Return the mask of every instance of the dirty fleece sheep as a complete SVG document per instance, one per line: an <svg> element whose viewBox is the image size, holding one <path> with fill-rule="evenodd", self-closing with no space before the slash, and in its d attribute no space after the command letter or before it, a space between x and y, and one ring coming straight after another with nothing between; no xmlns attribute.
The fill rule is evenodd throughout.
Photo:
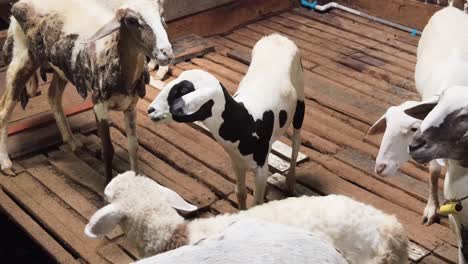
<svg viewBox="0 0 468 264"><path fill-rule="evenodd" d="M230 156L237 179L236 192L240 208L245 210L247 193L245 183L246 169L252 169L255 173L255 187L254 196L255 204L263 203L268 174L268 157L272 144L284 134L289 125L293 122L292 150L292 160L287 179L287 185L291 193L294 189L296 161L300 144L300 131L304 116L304 86L299 51L296 45L287 38L277 34L262 38L255 46L252 55L252 61L247 73L241 82L237 93L232 97L219 81L208 73L200 70L184 71L177 79L169 83L152 103L147 111L152 120L158 122L171 119L177 122L187 122L202 121L212 133L217 142L221 144Z"/></svg>
<svg viewBox="0 0 468 264"><path fill-rule="evenodd" d="M406 110L406 113L416 118L423 120L409 147L411 156L419 163L425 163L431 160L438 159L448 159L448 168L444 183L444 196L448 201L460 203L463 207L460 213L449 214L450 224L458 239L459 255L459 263L467 263L468 257L468 143L468 86L455 86L447 89L437 98L430 102Z"/></svg>
<svg viewBox="0 0 468 264"><path fill-rule="evenodd" d="M454 7L447 7L434 14L424 29L417 49L417 61L415 75L416 87L424 102L409 101L397 106L390 107L384 115L368 130L371 135L385 132L382 141L376 161L375 172L382 176L392 176L402 164L410 159L407 148L422 121L406 114L405 110L421 104L424 105L426 101L439 94L446 89L454 85L468 85L468 36L459 32L458 27L468 27L468 16ZM437 161L431 161L429 166L430 172L430 189L427 206L424 211L423 223L432 224L437 218L437 210L439 205L438 192L438 179L441 173L441 167Z"/></svg>
<svg viewBox="0 0 468 264"><path fill-rule="evenodd" d="M97 211L91 218L85 229L87 235L94 238L102 237L119 224L129 240L136 245L142 257L150 256L178 248L185 245L193 245L204 239L221 233L234 222L242 219L251 218L290 226L312 232L330 243L341 252L344 257L352 264L397 264L408 263L408 257L407 250L408 242L404 229L394 216L390 216L370 206L363 204L344 196L333 195L321 197L308 197L292 198L267 203L236 214L227 214L209 218L194 220L190 222L183 219L175 209L190 211L196 210L196 207L186 202L176 193L143 176L135 176L135 172L127 172L114 178L104 191L107 200L110 204Z"/></svg>
<svg viewBox="0 0 468 264"><path fill-rule="evenodd" d="M143 97L145 93L145 86L149 78L145 65L146 56L157 59L162 64L168 64L172 57L172 49L163 26L160 15L157 11L160 1L142 0L129 1L114 12L97 2L90 0L21 0L12 7L13 16L4 52L6 59L9 64L6 81L6 90L0 102L0 160L2 171L12 174L12 164L8 156L6 141L7 137L6 125L16 102L20 100L25 108L29 95L25 88L26 83L39 67L54 69L54 75L48 93L49 101L64 141L74 150L82 144L72 135L61 104L64 88L68 81L75 85L79 94L85 98L91 92L103 147L103 155L106 166L106 179L111 180L113 149L109 132L108 110L124 111L129 147L131 166L133 170L137 170L136 112L135 107L139 97ZM95 28L100 28L96 33Z"/></svg>

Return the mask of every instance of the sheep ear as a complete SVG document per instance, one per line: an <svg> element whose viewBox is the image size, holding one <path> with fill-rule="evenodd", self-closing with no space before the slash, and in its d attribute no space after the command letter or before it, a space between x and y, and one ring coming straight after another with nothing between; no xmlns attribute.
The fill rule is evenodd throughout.
<svg viewBox="0 0 468 264"><path fill-rule="evenodd" d="M115 226L122 220L124 216L120 209L117 205L113 204L109 204L96 212L91 218L89 222L86 226L84 231L87 236L91 238L100 238L112 231Z"/></svg>
<svg viewBox="0 0 468 264"><path fill-rule="evenodd" d="M112 19L112 20L107 23L96 32L93 36L83 42L85 43L89 43L94 42L103 38L111 34L120 29L121 25L120 18L119 14Z"/></svg>
<svg viewBox="0 0 468 264"><path fill-rule="evenodd" d="M190 212L194 211L198 209L197 207L187 202L178 194L172 190L163 186L159 185L160 190L166 198L171 206L176 209Z"/></svg>
<svg viewBox="0 0 468 264"><path fill-rule="evenodd" d="M437 102L424 102L422 103L417 105L411 108L405 110L404 112L408 115L412 117L420 120L424 120L427 115L434 109L437 104Z"/></svg>
<svg viewBox="0 0 468 264"><path fill-rule="evenodd" d="M386 118L385 113L369 130L367 134L368 135L374 135L384 133L386 129Z"/></svg>

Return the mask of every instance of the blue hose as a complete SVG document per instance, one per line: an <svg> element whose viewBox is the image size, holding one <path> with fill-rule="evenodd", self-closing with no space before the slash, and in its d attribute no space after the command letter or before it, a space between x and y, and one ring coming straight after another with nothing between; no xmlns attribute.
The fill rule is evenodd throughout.
<svg viewBox="0 0 468 264"><path fill-rule="evenodd" d="M311 3L307 0L301 0L301 5L303 6L311 9L315 9L316 5L317 7L318 2L316 1L315 1Z"/></svg>

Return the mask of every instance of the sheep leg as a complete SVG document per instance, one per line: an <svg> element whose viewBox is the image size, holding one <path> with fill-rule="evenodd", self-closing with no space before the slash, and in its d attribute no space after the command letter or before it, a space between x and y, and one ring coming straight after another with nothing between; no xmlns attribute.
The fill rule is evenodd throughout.
<svg viewBox="0 0 468 264"><path fill-rule="evenodd" d="M438 180L441 174L441 166L435 161L431 161L429 165L430 176L428 201L424 211L422 222L425 225L430 225L434 223L438 219L437 210L439 206L438 189Z"/></svg>
<svg viewBox="0 0 468 264"><path fill-rule="evenodd" d="M461 222L462 219L459 218L459 216L453 215L449 215L449 218L451 226L457 237L458 243L459 260L458 264L467 264L466 259L468 259L468 231L464 225Z"/></svg>
<svg viewBox="0 0 468 264"><path fill-rule="evenodd" d="M60 131L62 136L63 142L67 144L73 152L82 146L81 142L73 136L73 135L66 117L64 113L62 103L63 93L67 82L61 78L57 73L54 73L48 92L48 100L52 110Z"/></svg>
<svg viewBox="0 0 468 264"><path fill-rule="evenodd" d="M7 175L15 175L12 169L12 163L8 155L7 142L8 133L7 128L8 122L12 112L17 102L21 96L27 96L26 85L28 81L37 68L34 62L30 56L27 47L23 45L20 41L15 41L15 45L13 53L14 55L9 65L6 75L6 84L5 91L0 101L0 163L2 171Z"/></svg>
<svg viewBox="0 0 468 264"><path fill-rule="evenodd" d="M239 210L243 210L247 209L246 202L247 195L247 191L245 182L246 172L246 168L238 163L233 161L233 166L236 176L236 185L235 190L238 202Z"/></svg>
<svg viewBox="0 0 468 264"><path fill-rule="evenodd" d="M163 80L165 76L168 72L169 70L169 66L159 66L159 68L156 75L156 80Z"/></svg>
<svg viewBox="0 0 468 264"><path fill-rule="evenodd" d="M106 182L109 183L112 179L112 163L114 152L114 150L110 136L110 127L108 119L108 112L109 110L107 104L100 102L93 107L95 112L99 130L99 135L101 139L102 145L102 155L105 166L105 174Z"/></svg>
<svg viewBox="0 0 468 264"><path fill-rule="evenodd" d="M148 70L150 71L154 71L156 69L157 65L158 65L156 60L155 59L151 59L148 63L147 66L148 64Z"/></svg>
<svg viewBox="0 0 468 264"><path fill-rule="evenodd" d="M130 158L131 170L136 171L134 172L138 173L138 141L136 131L136 119L137 115L135 107L135 104L128 109L124 112L124 116L126 132L128 140L128 149Z"/></svg>
<svg viewBox="0 0 468 264"><path fill-rule="evenodd" d="M254 201L255 205L258 205L263 204L264 201L267 182L268 172L268 164L267 164L262 167L258 167L256 171L255 180Z"/></svg>
<svg viewBox="0 0 468 264"><path fill-rule="evenodd" d="M295 194L296 174L297 159L301 142L301 136L300 134L301 130L299 129L293 129L292 142L292 152L290 166L287 177L286 182L289 194L292 196L296 195Z"/></svg>

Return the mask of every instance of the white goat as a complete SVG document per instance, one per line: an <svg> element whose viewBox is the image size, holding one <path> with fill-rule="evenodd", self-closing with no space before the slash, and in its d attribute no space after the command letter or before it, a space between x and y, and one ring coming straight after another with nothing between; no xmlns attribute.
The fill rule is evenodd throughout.
<svg viewBox="0 0 468 264"><path fill-rule="evenodd" d="M267 203L236 214L227 214L205 219L199 219L189 222L183 219L175 209L192 211L197 208L186 202L176 193L143 176L136 176L134 172L127 172L114 178L104 191L107 200L110 204L97 211L91 218L84 232L91 237L102 237L119 224L129 240L135 243L142 256L150 256L177 248L186 245L193 245L208 237L220 234L234 222L240 219L253 218L303 229L311 232L325 239L340 251L350 264L367 264L374 263L397 264L408 263L408 256L407 251L408 241L403 227L394 216L390 216L372 207L343 196L332 195L321 197L308 197L292 198Z"/></svg>
<svg viewBox="0 0 468 264"><path fill-rule="evenodd" d="M277 34L262 38L255 46L252 55L252 61L247 73L241 82L237 93L232 97L217 79L208 73L200 70L186 71L175 80L169 83L151 104L148 110L148 114L153 121L174 120L178 122L187 122L202 121L209 129L218 143L222 145L230 156L237 178L236 192L240 208L245 210L247 193L245 183L246 170L251 169L255 171L255 189L254 196L255 204L263 203L268 173L268 156L273 142L283 135L292 122L294 127L292 139L293 143L292 160L287 179L287 184L290 192L294 191L296 161L300 144L300 132L305 112L303 78L299 50L295 44L287 38Z"/></svg>
<svg viewBox="0 0 468 264"><path fill-rule="evenodd" d="M201 263L206 264L219 264L223 263L236 264L244 264L248 263L261 264L281 263L302 264L313 263L348 264L344 257L327 241L312 232L306 232L302 229L292 227L279 224L266 222L256 219L248 219L246 218L235 221L229 226L218 234L206 238L193 245L189 245L136 262L136 264L197 264Z"/></svg>
<svg viewBox="0 0 468 264"><path fill-rule="evenodd" d="M468 209L468 178L468 86L455 86L446 89L441 95L432 102L416 106L407 110L406 113L421 119L424 119L409 148L411 156L418 162L423 163L436 159L448 159L448 168L444 184L444 196L450 202L461 204L463 207L461 212L449 215L452 228L458 237L459 251L459 263L467 263L468 257Z"/></svg>
<svg viewBox="0 0 468 264"><path fill-rule="evenodd" d="M451 86L456 85L468 85L468 35L456 29L463 27L468 27L468 16L454 7L447 7L435 13L424 29L418 46L415 76L416 87L423 101L429 100ZM413 137L415 131L419 128L422 121L403 113L408 109L424 102L409 101L398 106L390 107L387 111L369 130L369 135L385 132L376 161L375 172L382 176L393 175L399 167L410 158L407 148ZM433 160L430 164L430 189L428 203L424 212L423 223L431 224L437 219L438 197L438 179L441 172L441 166Z"/></svg>
<svg viewBox="0 0 468 264"><path fill-rule="evenodd" d="M74 150L82 144L72 135L61 104L63 91L68 81L76 85L78 93L84 97L91 91L103 146L103 154L106 167L106 177L109 182L112 176L112 167L113 147L110 139L108 115L109 110L124 111L128 138L131 166L133 170L137 169L136 115L135 106L139 98L145 95L145 86L149 78L145 65L146 56L156 59L163 64L168 64L173 56L171 47L159 13L160 1L148 0L120 1L125 3L114 11L103 4L92 0L21 0L12 7L13 16L4 50L5 59L9 64L6 81L6 90L0 102L0 162L2 170L9 174L13 174L6 144L7 136L6 125L16 102L20 100L25 108L29 96L25 85L39 67L52 69L55 73L49 89L49 101L64 141ZM95 28L100 28L96 33Z"/></svg>

